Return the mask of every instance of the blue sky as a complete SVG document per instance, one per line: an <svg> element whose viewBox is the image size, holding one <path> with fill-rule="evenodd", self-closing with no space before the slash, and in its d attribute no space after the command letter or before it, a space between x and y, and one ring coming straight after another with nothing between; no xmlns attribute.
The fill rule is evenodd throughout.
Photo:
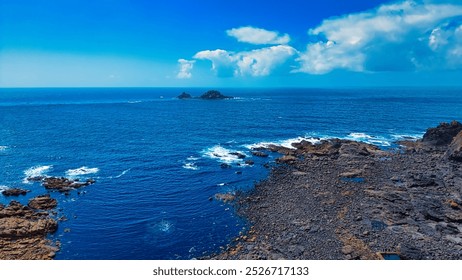
<svg viewBox="0 0 462 280"><path fill-rule="evenodd" d="M350 1L329 0L245 1L178 0L160 1L101 0L97 1L57 0L0 0L0 87L32 87L143 86L260 87L415 86L462 86L462 0L423 0L389 1L370 0Z"/></svg>

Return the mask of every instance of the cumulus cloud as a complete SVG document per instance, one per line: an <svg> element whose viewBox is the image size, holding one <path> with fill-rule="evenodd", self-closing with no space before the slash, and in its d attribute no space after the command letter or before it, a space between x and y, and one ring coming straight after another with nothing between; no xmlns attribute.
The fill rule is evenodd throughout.
<svg viewBox="0 0 462 280"><path fill-rule="evenodd" d="M287 34L280 35L279 32L273 31L269 31L264 29L248 26L246 27L234 28L226 31L228 35L235 38L240 42L248 43L258 45L265 45L263 44L273 45L288 44L290 41L290 36Z"/></svg>
<svg viewBox="0 0 462 280"><path fill-rule="evenodd" d="M276 68L282 67L284 65L290 64L291 60L297 53L295 49L289 46L283 45L279 45L247 51L239 52L236 53L218 49L216 50L207 50L199 52L193 57L196 59L204 59L212 61L212 69L219 77L242 76L251 76L255 77L262 76L267 76L274 72Z"/></svg>
<svg viewBox="0 0 462 280"><path fill-rule="evenodd" d="M354 71L409 71L449 66L453 68L462 66L461 55L462 48L461 39L461 28L462 5L452 4L447 1L414 1L410 0L381 6L376 9L364 12L326 20L319 26L309 30L308 34L314 38L319 38L317 42L309 43L306 50L299 58L302 67L296 71L314 74L324 74L339 68Z"/></svg>
<svg viewBox="0 0 462 280"><path fill-rule="evenodd" d="M179 79L188 79L192 77L191 71L193 68L195 61L195 60L178 59L179 67L179 72L178 72L176 77Z"/></svg>

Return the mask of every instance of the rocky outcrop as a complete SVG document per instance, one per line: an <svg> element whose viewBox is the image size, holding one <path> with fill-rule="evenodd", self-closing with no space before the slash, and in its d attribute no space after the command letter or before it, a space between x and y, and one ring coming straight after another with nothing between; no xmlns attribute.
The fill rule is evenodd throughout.
<svg viewBox="0 0 462 280"><path fill-rule="evenodd" d="M38 196L30 200L29 201L28 206L33 209L40 210L50 210L56 208L57 204L57 200L52 198L51 198L49 194L44 195Z"/></svg>
<svg viewBox="0 0 462 280"><path fill-rule="evenodd" d="M451 123L442 123L434 128L429 128L424 135L422 139L422 143L432 144L437 146L446 145L450 144L455 136L462 130L462 124L456 121L452 121Z"/></svg>
<svg viewBox="0 0 462 280"><path fill-rule="evenodd" d="M46 189L51 190L56 190L60 192L68 192L72 190L76 189L93 184L96 180L90 179L85 180L87 181L81 182L78 180L73 180L68 178L62 177L48 177L43 179L42 184Z"/></svg>
<svg viewBox="0 0 462 280"><path fill-rule="evenodd" d="M284 152L281 163L290 163L276 166L266 180L257 184L252 192L238 196L235 200L239 214L248 219L252 225L250 229L237 238L221 253L211 258L219 259L383 259L384 255L390 254L403 259L462 259L462 166L459 161L462 142L462 132L456 132L461 124L454 122L427 131L426 138L410 149L384 151L375 146L359 142L334 139L313 144L307 141L294 144L294 150L272 147L271 150Z"/></svg>
<svg viewBox="0 0 462 280"><path fill-rule="evenodd" d="M459 162L462 162L462 131L461 131L454 137L452 142L450 145L446 154L447 157L451 160Z"/></svg>
<svg viewBox="0 0 462 280"><path fill-rule="evenodd" d="M7 189L2 191L2 194L5 196L14 196L25 195L29 192L31 191L27 190L26 190L18 188L10 188L12 189Z"/></svg>
<svg viewBox="0 0 462 280"><path fill-rule="evenodd" d="M58 226L57 222L49 216L49 213L41 211L38 212L31 208L13 200L8 206L0 205L0 259L7 260L43 260L52 259L58 249L58 244L52 242L46 239L47 235L56 231Z"/></svg>
<svg viewBox="0 0 462 280"><path fill-rule="evenodd" d="M200 99L209 100L216 100L229 99L233 98L233 97L222 95L219 91L215 90L209 90L199 97Z"/></svg>
<svg viewBox="0 0 462 280"><path fill-rule="evenodd" d="M191 95L185 92L184 92L177 97L179 99L191 99L192 97Z"/></svg>

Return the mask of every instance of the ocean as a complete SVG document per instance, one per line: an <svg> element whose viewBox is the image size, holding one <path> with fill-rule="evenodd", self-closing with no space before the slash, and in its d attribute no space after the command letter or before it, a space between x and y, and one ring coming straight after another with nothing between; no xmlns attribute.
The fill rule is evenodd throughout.
<svg viewBox="0 0 462 280"><path fill-rule="evenodd" d="M0 203L6 204L13 199L26 203L30 198L48 192L39 184L26 181L27 176L63 176L76 179L94 178L96 183L69 194L51 193L58 201L57 217L65 216L67 220L60 222L58 231L49 238L62 243L55 259L190 259L217 252L250 226L248 222L237 215L233 205L214 198L216 194L251 190L255 183L265 178L269 173L266 163L273 164L277 154L272 153L266 158L252 156L251 148L274 143L290 147L290 143L304 139L312 142L335 137L373 143L385 149L396 147L395 141L402 139L415 139L421 137L426 129L445 121L462 120L462 89L458 88L280 89L219 89L223 94L236 97L229 100L181 100L174 98L185 91L197 97L209 89L193 88L93 88L41 89L0 89L0 189L18 187L32 190L27 195L17 198L0 197ZM239 158L234 152L246 155L245 159ZM232 168L223 168L224 162ZM251 159L255 164L245 163Z"/></svg>

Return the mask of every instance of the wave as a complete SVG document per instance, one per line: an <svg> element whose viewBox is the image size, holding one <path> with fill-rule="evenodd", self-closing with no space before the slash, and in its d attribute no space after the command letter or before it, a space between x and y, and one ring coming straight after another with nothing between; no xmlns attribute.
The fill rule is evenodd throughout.
<svg viewBox="0 0 462 280"><path fill-rule="evenodd" d="M346 137L344 139L362 142L379 146L383 146L386 147L391 146L391 139L385 137L379 136L372 136L365 133L358 132L354 132L352 133L351 133Z"/></svg>
<svg viewBox="0 0 462 280"><path fill-rule="evenodd" d="M54 167L51 165L43 165L41 166L34 166L28 169L27 169L23 172L25 176L24 180L23 178L23 183L31 183L28 179L28 178L39 177L46 177L47 175L46 173L52 169Z"/></svg>
<svg viewBox="0 0 462 280"><path fill-rule="evenodd" d="M232 163L239 163L243 161L243 160L242 156L246 157L248 156L245 152L241 151L228 149L223 147L219 145L216 145L203 151L203 156L209 158L217 160L220 162L229 164Z"/></svg>
<svg viewBox="0 0 462 280"><path fill-rule="evenodd" d="M8 148L8 146L0 146L0 152L3 151L7 150Z"/></svg>
<svg viewBox="0 0 462 280"><path fill-rule="evenodd" d="M113 178L119 178L123 176L131 170L131 168L130 168L126 170L125 170L118 175Z"/></svg>
<svg viewBox="0 0 462 280"><path fill-rule="evenodd" d="M193 162L186 162L188 163L184 163L184 165L182 167L186 169L193 170L199 170L199 167Z"/></svg>
<svg viewBox="0 0 462 280"><path fill-rule="evenodd" d="M99 172L99 168L91 168L84 166L81 167L76 169L70 169L65 172L67 176L76 176L83 175L94 174Z"/></svg>
<svg viewBox="0 0 462 280"><path fill-rule="evenodd" d="M297 149L291 145L294 143L298 143L302 141L306 141L315 144L319 143L322 140L328 139L329 138L309 137L295 137L297 138L292 138L278 141L274 142L260 142L252 144L246 145L243 146L249 149L262 148L267 148L272 145L286 147L284 148L293 149Z"/></svg>
<svg viewBox="0 0 462 280"><path fill-rule="evenodd" d="M6 190L10 189L11 188L5 185L0 185L0 193Z"/></svg>

